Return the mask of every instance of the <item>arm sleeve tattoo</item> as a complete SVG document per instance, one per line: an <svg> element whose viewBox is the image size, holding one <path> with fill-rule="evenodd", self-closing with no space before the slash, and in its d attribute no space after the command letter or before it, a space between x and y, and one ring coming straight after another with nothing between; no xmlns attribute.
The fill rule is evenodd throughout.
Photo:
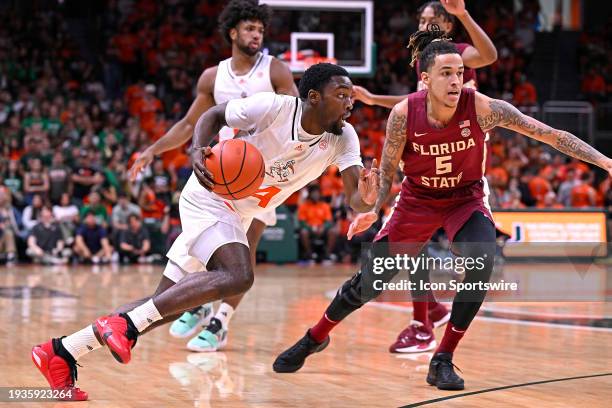
<svg viewBox="0 0 612 408"><path fill-rule="evenodd" d="M603 167L606 157L587 143L572 134L568 132L555 129L541 122L522 113L514 106L504 101L492 99L488 101L488 107L487 112L483 115L477 115L478 122L483 131L488 131L498 126L510 129L550 145L559 151L569 156Z"/></svg>
<svg viewBox="0 0 612 408"><path fill-rule="evenodd" d="M388 119L385 139L381 161L380 170L380 189L374 211L378 214L388 195L403 152L407 136L407 117L406 112L401 112L397 109L393 109Z"/></svg>

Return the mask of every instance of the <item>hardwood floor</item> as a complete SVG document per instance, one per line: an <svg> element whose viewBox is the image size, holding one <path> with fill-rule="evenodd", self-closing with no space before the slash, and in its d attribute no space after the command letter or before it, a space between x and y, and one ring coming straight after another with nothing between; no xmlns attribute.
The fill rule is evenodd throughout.
<svg viewBox="0 0 612 408"><path fill-rule="evenodd" d="M229 333L229 347L224 352L197 354L184 349L186 341L171 338L165 325L140 338L129 365L119 365L105 348L81 358L78 386L90 393L89 402L11 404L0 402L0 406L57 407L306 407L399 407L442 398L453 397L426 406L463 407L607 407L612 399L612 329L591 327L584 323L594 319L610 322L612 303L485 303L484 315L476 319L457 350L454 361L462 369L467 388L460 392L443 392L426 384L425 378L431 354L393 355L386 350L396 335L409 321L411 314L401 306L387 307L382 303L367 306L352 315L333 331L331 344L324 352L312 356L297 374L275 374L271 367L275 356L303 336L307 328L318 320L330 300L325 294L336 289L355 269L349 266L309 267L264 265L258 267L254 286L233 318ZM156 287L162 271L160 266L112 267L55 267L20 266L10 268L0 267L0 348L1 352L0 387L44 387L46 382L29 359L31 346L55 336L70 334L121 304L147 295ZM493 388L560 379L555 381L469 394ZM439 340L444 328L435 330ZM564 317L550 319L551 314Z"/></svg>

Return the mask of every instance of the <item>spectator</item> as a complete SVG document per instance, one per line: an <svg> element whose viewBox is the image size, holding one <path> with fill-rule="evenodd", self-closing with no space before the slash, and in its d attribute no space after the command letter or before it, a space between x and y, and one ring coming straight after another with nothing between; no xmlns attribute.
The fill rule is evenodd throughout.
<svg viewBox="0 0 612 408"><path fill-rule="evenodd" d="M4 185L9 188L12 194L13 202L22 209L21 205L25 205L25 199L23 193L23 179L21 175L20 164L19 160L10 160L8 164L8 168L4 176Z"/></svg>
<svg viewBox="0 0 612 408"><path fill-rule="evenodd" d="M72 245L74 240L74 236L79 220L79 212L78 207L71 202L71 197L69 193L63 193L61 196L59 205L53 206L53 214L59 225L62 231L64 240L67 245Z"/></svg>
<svg viewBox="0 0 612 408"><path fill-rule="evenodd" d="M157 197L163 201L167 206L171 201L171 187L176 184L176 176L164 169L164 165L162 160L158 158L153 163L153 168L151 177L149 179L149 183L152 187Z"/></svg>
<svg viewBox="0 0 612 408"><path fill-rule="evenodd" d="M508 195L509 197L507 200L502 203L502 208L507 209L522 209L526 208L526 206L521 200L521 192L518 190L511 190Z"/></svg>
<svg viewBox="0 0 612 408"><path fill-rule="evenodd" d="M17 259L17 255L16 236L18 232L18 226L16 216L16 211L11 204L11 191L6 188L0 188L0 254L6 261L7 265L13 265Z"/></svg>
<svg viewBox="0 0 612 408"><path fill-rule="evenodd" d="M91 212L84 213L84 219L82 224L77 231L74 248L75 254L79 256L81 262L90 262L95 264L111 262L112 256L112 248L108 239L106 229L97 223L95 215Z"/></svg>
<svg viewBox="0 0 612 408"><path fill-rule="evenodd" d="M82 207L81 206L80 213L82 219L87 212L93 213L96 219L97 224L107 228L109 224L109 218L107 209L105 205L101 201L101 196L99 192L94 190L89 193L88 198L88 203Z"/></svg>
<svg viewBox="0 0 612 408"><path fill-rule="evenodd" d="M334 228L331 209L329 204L321 200L319 187L315 185L310 187L308 197L298 208L298 218L300 229L300 241L304 250L304 257L307 261L317 257L313 252L313 247L321 241L324 246L324 261L334 261L333 250L334 250L338 231Z"/></svg>
<svg viewBox="0 0 612 408"><path fill-rule="evenodd" d="M518 107L529 106L534 106L537 102L537 95L535 87L531 82L529 82L524 74L519 74L517 83L514 88L513 98L514 100L514 104Z"/></svg>
<svg viewBox="0 0 612 408"><path fill-rule="evenodd" d="M546 209L561 209L565 207L562 204L557 201L557 197L554 191L550 191L544 196L543 200L538 202L536 206L537 208Z"/></svg>
<svg viewBox="0 0 612 408"><path fill-rule="evenodd" d="M538 175L536 175L529 181L528 185L529 191L531 196L537 203L543 201L545 197L548 193L552 191L552 187L550 183L545 178Z"/></svg>
<svg viewBox="0 0 612 408"><path fill-rule="evenodd" d="M558 201L565 207L571 207L571 193L574 187L578 185L579 181L579 175L574 168L568 167L566 172L566 179L559 185L558 192Z"/></svg>
<svg viewBox="0 0 612 408"><path fill-rule="evenodd" d="M72 194L72 179L71 181L72 170L64 162L64 157L61 151L54 152L52 163L48 171L49 179L50 183L49 198L52 204L59 204L63 194L65 193Z"/></svg>
<svg viewBox="0 0 612 408"><path fill-rule="evenodd" d="M32 230L27 240L27 249L26 253L37 263L41 263L49 265L54 264L66 264L68 261L69 251L65 251L63 238L60 228L54 221L51 209L45 206L40 210L39 221Z"/></svg>
<svg viewBox="0 0 612 408"><path fill-rule="evenodd" d="M47 173L43 168L41 160L36 157L34 157L29 160L29 169L24 176L24 186L25 200L27 204L31 203L34 194L39 194L43 197L47 197L49 189L49 178Z"/></svg>
<svg viewBox="0 0 612 408"><path fill-rule="evenodd" d="M155 97L156 86L152 84L147 84L144 89L145 89L144 97L136 100L133 105L133 109L132 113L140 119L140 126L146 133L151 133L155 127L156 113L162 110L163 106L160 100Z"/></svg>
<svg viewBox="0 0 612 408"><path fill-rule="evenodd" d="M168 251L172 245L174 241L180 234L182 230L181 225L179 207L180 192L176 191L173 195L171 204L164 209L164 216L160 230L161 234L166 237L165 248L164 253Z"/></svg>
<svg viewBox="0 0 612 408"><path fill-rule="evenodd" d="M581 83L581 91L585 98L590 101L594 103L601 102L605 102L607 99L607 91L606 82L604 78L595 68L591 68L588 72L584 77Z"/></svg>
<svg viewBox="0 0 612 408"><path fill-rule="evenodd" d="M38 194L34 194L32 198L32 203L26 207L23 211L22 218L22 223L25 230L28 234L38 222L40 212L44 205L42 197Z"/></svg>
<svg viewBox="0 0 612 408"><path fill-rule="evenodd" d="M133 214L140 216L141 212L141 208L129 201L127 194L122 192L119 195L118 203L113 207L111 216L113 235L113 240L115 243L119 242L120 234L124 231L128 229L128 217Z"/></svg>
<svg viewBox="0 0 612 408"><path fill-rule="evenodd" d="M128 215L128 228L120 233L119 252L121 263L143 263L147 261L146 256L151 247L149 235L147 229L143 227L143 225L139 215L133 214Z"/></svg>
<svg viewBox="0 0 612 408"><path fill-rule="evenodd" d="M337 166L329 166L319 179L319 183L321 194L325 202L330 203L335 202L334 198L341 196L343 193L343 184Z"/></svg>
<svg viewBox="0 0 612 408"><path fill-rule="evenodd" d="M88 159L89 155L86 150L81 150L72 174L72 179L74 186L74 197L80 205L91 190L94 186L102 184L104 180L102 174L88 163Z"/></svg>
<svg viewBox="0 0 612 408"><path fill-rule="evenodd" d="M144 221L148 224L155 224L160 225L162 221L164 213L165 203L157 197L156 193L148 182L144 182L142 186L139 196L138 204L142 210L142 214Z"/></svg>
<svg viewBox="0 0 612 408"><path fill-rule="evenodd" d="M596 205L597 191L592 187L593 179L593 172L586 172L581 175L577 185L572 188L570 196L571 196L570 202L572 207L579 208L589 207L593 207Z"/></svg>

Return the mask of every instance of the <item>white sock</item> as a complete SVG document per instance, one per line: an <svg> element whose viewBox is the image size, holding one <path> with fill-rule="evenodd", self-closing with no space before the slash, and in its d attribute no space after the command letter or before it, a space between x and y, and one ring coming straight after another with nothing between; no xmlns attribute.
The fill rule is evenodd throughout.
<svg viewBox="0 0 612 408"><path fill-rule="evenodd" d="M130 318L140 334L143 331L154 322L162 319L162 317L151 299L148 300L148 301L129 312L127 314Z"/></svg>
<svg viewBox="0 0 612 408"><path fill-rule="evenodd" d="M216 318L221 321L223 330L228 330L228 326L232 316L235 310L232 306L228 304L223 302L224 303L221 303L216 314L215 313L215 318Z"/></svg>
<svg viewBox="0 0 612 408"><path fill-rule="evenodd" d="M92 325L88 325L87 327L73 334L66 337L61 340L64 347L74 358L75 360L79 360L83 356L94 350L102 347L102 346L97 339L94 333Z"/></svg>

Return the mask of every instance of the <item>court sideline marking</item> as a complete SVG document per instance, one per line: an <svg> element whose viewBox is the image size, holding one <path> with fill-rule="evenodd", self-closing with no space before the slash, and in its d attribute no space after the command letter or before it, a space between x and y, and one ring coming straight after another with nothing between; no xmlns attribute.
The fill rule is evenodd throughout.
<svg viewBox="0 0 612 408"><path fill-rule="evenodd" d="M597 374L580 376L538 381L491 388L460 394L456 394L451 396L422 401L402 406L398 408L409 408L432 404L452 399L460 398L468 396L502 390L521 387L550 383L580 379L608 376L612 376L612 373L603 373L601 374Z"/></svg>

